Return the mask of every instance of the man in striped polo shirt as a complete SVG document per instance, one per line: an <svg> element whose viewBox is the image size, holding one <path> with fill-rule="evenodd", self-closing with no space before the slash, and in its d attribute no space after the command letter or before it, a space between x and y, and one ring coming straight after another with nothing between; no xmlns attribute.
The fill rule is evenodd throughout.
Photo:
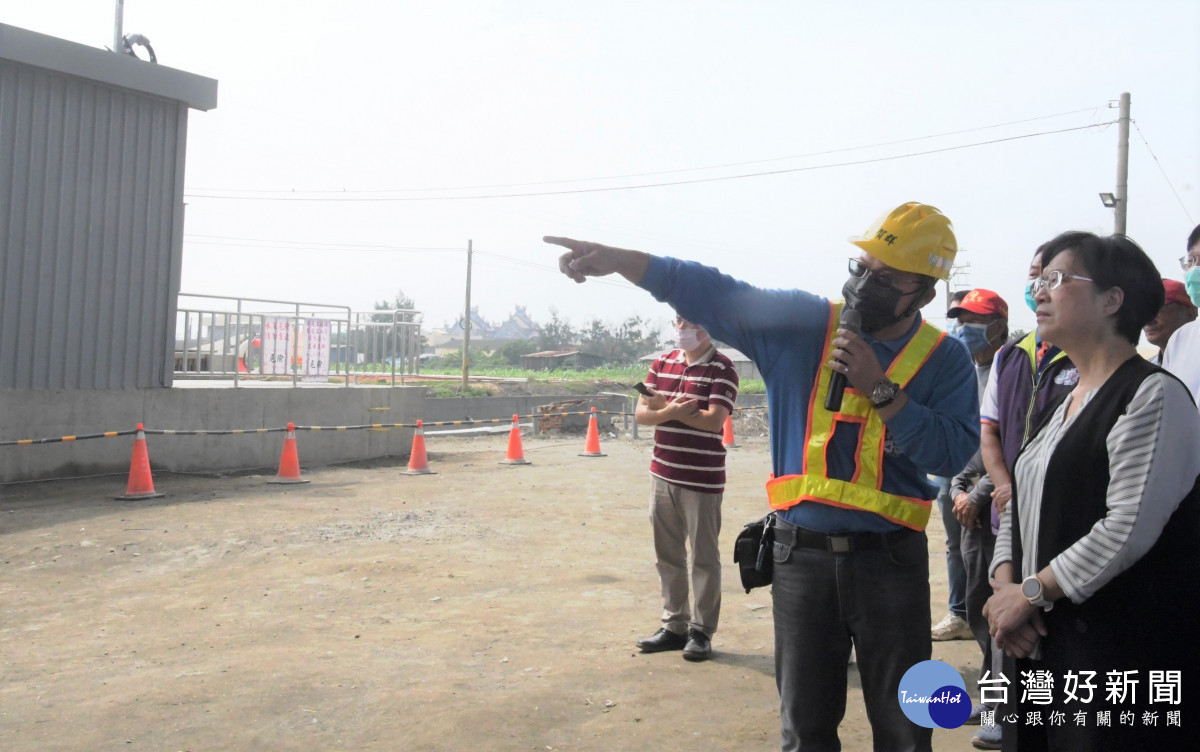
<svg viewBox="0 0 1200 752"><path fill-rule="evenodd" d="M636 643L644 653L683 649L683 658L700 662L711 655L711 636L717 627L721 601L721 563L718 545L725 474L725 449L722 443L722 430L726 417L731 414L738 390L738 377L730 360L716 349L704 328L676 317L676 349L656 359L645 381L651 395L640 397L635 416L639 424L655 426L655 443L650 470L652 481L650 511L656 558L664 602L661 628L652 636ZM689 610L687 546L693 553L691 587L695 611Z"/></svg>

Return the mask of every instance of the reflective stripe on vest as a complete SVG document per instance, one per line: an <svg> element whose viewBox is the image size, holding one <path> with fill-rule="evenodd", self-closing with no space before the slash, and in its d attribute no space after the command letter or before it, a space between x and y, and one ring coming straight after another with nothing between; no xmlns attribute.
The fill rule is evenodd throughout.
<svg viewBox="0 0 1200 752"><path fill-rule="evenodd" d="M804 501L811 501L839 507L872 512L898 524L917 530L925 530L931 511L932 500L901 496L882 492L882 465L886 430L882 420L867 397L847 386L840 410L836 414L823 409L833 371L822 363L819 370L817 383L810 398L802 473L773 478L767 484L768 498L773 509L786 509ZM885 372L889 379L905 387L924 364L945 335L934 326L924 322ZM838 422L860 424L856 469L850 482L828 478L825 451ZM840 316L842 303L831 303L830 321L823 352L830 353Z"/></svg>

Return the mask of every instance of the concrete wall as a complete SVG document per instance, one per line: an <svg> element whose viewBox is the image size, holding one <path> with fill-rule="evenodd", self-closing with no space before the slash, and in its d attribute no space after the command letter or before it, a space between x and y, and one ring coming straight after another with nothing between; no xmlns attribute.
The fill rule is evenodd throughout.
<svg viewBox="0 0 1200 752"><path fill-rule="evenodd" d="M51 438L132 429L141 421L147 429L214 430L273 428L292 422L299 426L330 426L488 419L534 414L538 405L581 398L577 395L522 397L427 399L424 387L318 388L213 388L114 390L0 390L0 440ZM231 436L189 436L151 435L146 438L153 470L208 473L278 466L284 433ZM18 446L0 446L0 482L121 472L128 471L133 437L124 436L71 442ZM302 467L389 456L407 457L412 445L412 429L373 430L348 431L300 431L296 437ZM583 408L619 411L627 408L628 401L616 396L587 397ZM577 424L583 426L588 418L579 415Z"/></svg>
<svg viewBox="0 0 1200 752"><path fill-rule="evenodd" d="M0 440L48 438L132 429L140 421L149 429L200 430L256 429L294 424L329 426L381 423L411 423L425 416L425 389L418 387L351 389L158 389L90 391L66 390L0 391ZM284 435L280 433L233 436L147 436L152 468L172 471L211 472L278 466ZM117 437L63 443L0 447L0 482L127 471L133 438ZM302 467L410 453L412 430L375 431L364 429L352 431L298 432L297 440Z"/></svg>

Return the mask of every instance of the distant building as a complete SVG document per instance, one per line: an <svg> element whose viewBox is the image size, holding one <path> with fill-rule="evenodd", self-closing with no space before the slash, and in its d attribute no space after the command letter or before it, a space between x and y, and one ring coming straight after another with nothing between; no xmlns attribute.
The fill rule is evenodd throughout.
<svg viewBox="0 0 1200 752"><path fill-rule="evenodd" d="M482 318L478 311L478 307L472 307L470 314L471 326L470 336L473 341L491 338L494 326ZM455 323L445 329L446 334L455 339L462 340L464 331L464 318L460 315Z"/></svg>
<svg viewBox="0 0 1200 752"><path fill-rule="evenodd" d="M528 315L524 306L516 306L515 310L504 323L495 328L492 338L512 341L519 340L528 340L536 337L540 328Z"/></svg>
<svg viewBox="0 0 1200 752"><path fill-rule="evenodd" d="M545 351L522 356L521 360L522 368L535 371L550 370L585 370L599 367L603 365L605 361L603 357L577 350L561 350L559 351Z"/></svg>
<svg viewBox="0 0 1200 752"><path fill-rule="evenodd" d="M528 315L525 307L517 306L513 314L501 324L497 325L489 322L480 315L476 306L471 309L471 328L470 335L471 349L489 352L505 344L516 341L531 340L537 337L541 327ZM426 337L429 348L439 354L455 353L462 349L464 337L463 328L463 317L459 316L453 325L429 331Z"/></svg>

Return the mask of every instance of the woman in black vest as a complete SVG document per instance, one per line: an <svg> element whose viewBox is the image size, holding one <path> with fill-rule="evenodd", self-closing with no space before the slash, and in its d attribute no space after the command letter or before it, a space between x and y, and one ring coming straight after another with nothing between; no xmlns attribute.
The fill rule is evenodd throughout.
<svg viewBox="0 0 1200 752"><path fill-rule="evenodd" d="M1079 371L1079 383L1043 421L1021 451L1015 466L1014 497L1003 516L992 565L994 593L984 608L994 640L1016 659L1016 676L1006 676L1010 703L1003 717L1005 750L1166 750L1199 748L1200 715L1190 718L1188 698L1200 690L1200 663L1197 659L1200 619L1193 598L1200 584L1200 419L1186 386L1135 352L1142 328L1158 312L1164 298L1161 277L1146 254L1128 238L1069 231L1044 246L1042 275L1034 284L1039 334L1065 350Z"/></svg>

